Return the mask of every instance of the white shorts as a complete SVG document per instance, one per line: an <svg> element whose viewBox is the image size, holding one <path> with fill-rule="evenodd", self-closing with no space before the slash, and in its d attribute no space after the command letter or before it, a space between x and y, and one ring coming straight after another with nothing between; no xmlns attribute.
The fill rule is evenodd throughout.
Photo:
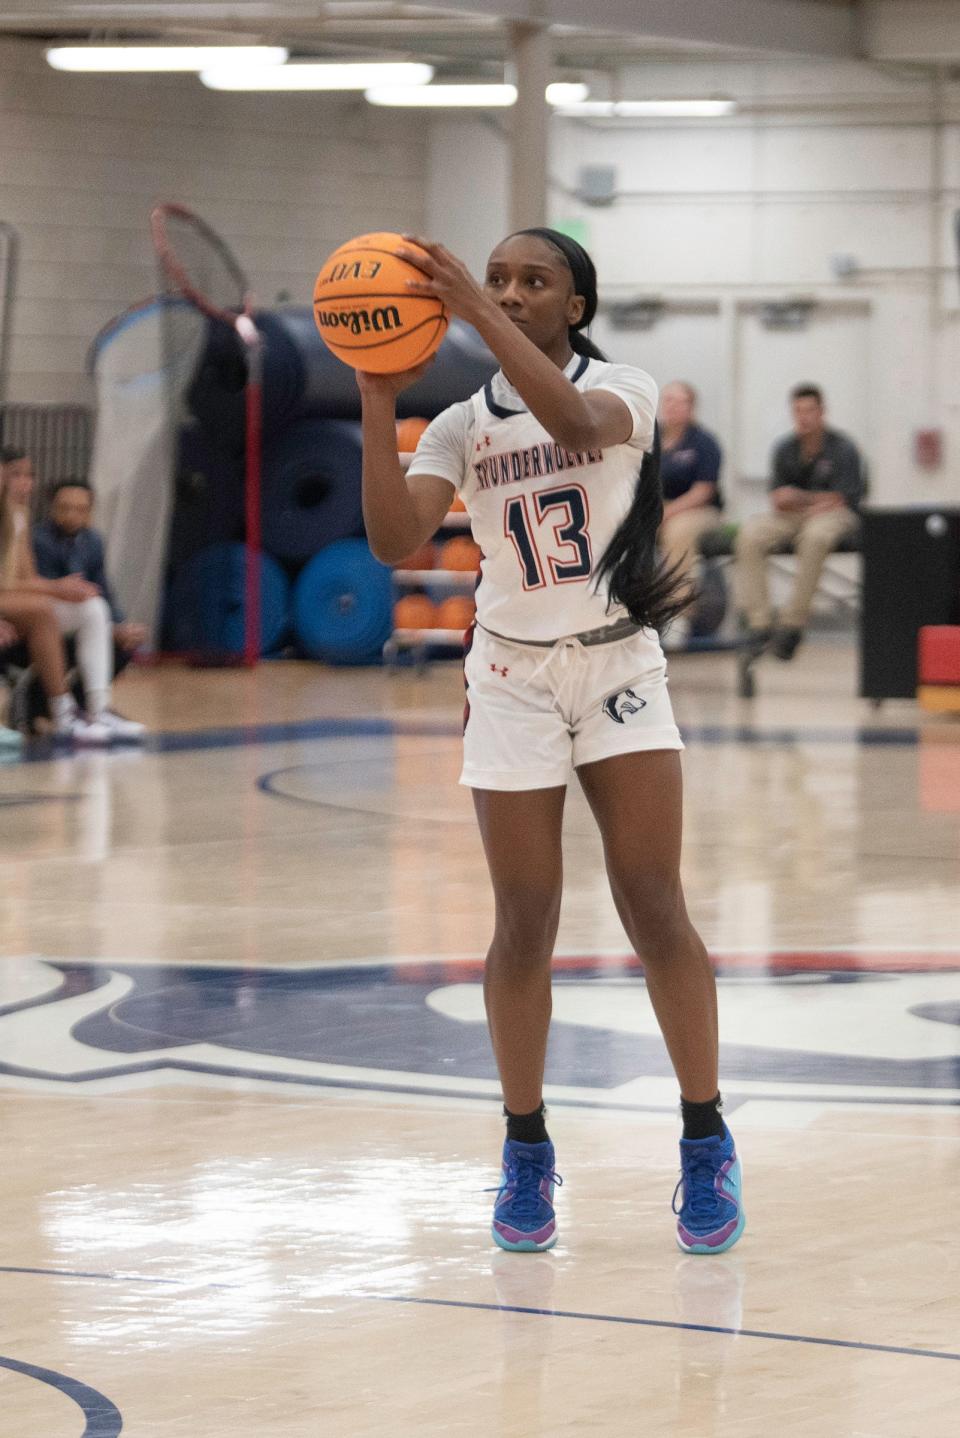
<svg viewBox="0 0 960 1438"><path fill-rule="evenodd" d="M561 639L548 649L497 638L476 625L468 635L465 668L466 698L463 767L460 782L468 787L506 791L529 790L567 785L575 768L618 754L648 750L681 750L683 746L668 697L665 661L655 634L644 630L613 642L586 646L574 638Z"/></svg>

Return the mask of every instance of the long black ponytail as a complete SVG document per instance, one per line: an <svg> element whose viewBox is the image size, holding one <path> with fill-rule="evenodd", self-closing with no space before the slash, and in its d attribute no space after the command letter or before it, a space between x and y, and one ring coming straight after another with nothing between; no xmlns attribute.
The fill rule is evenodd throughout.
<svg viewBox="0 0 960 1438"><path fill-rule="evenodd" d="M622 605L636 624L661 631L688 606L695 593L695 586L680 577L678 565L667 567L657 557L656 539L663 517L663 495L660 472L660 430L655 424L653 448L643 456L630 509L614 534L594 571L594 582L598 588L605 579L608 585L609 605Z"/></svg>
<svg viewBox="0 0 960 1438"><path fill-rule="evenodd" d="M680 578L677 566L666 568L658 559L655 540L663 518L663 497L660 473L660 436L656 425L652 450L644 454L638 476L633 502L593 572L596 586L607 580L610 606L622 605L636 624L660 630L688 606L695 587ZM515 232L536 237L558 250L571 271L575 293L586 301L579 321L569 328L569 342L575 353L604 361L608 358L583 332L595 317L598 304L597 274L593 261L585 249L569 236L549 228L535 227Z"/></svg>

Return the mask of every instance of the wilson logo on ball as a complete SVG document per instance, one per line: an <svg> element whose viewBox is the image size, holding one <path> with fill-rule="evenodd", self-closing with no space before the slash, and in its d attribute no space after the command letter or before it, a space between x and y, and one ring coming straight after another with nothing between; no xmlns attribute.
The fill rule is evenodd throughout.
<svg viewBox="0 0 960 1438"><path fill-rule="evenodd" d="M322 335L326 329L344 328L354 335L373 332L378 333L399 329L401 325L400 311L394 306L381 307L371 310L323 310L315 304L315 319Z"/></svg>
<svg viewBox="0 0 960 1438"><path fill-rule="evenodd" d="M358 369L378 373L400 373L418 367L439 347L448 326L448 314L440 298L411 292L409 282L423 283L427 277L421 269L397 253L425 254L416 245L391 232L362 235L337 248L319 271L313 294L315 323L327 347L341 360Z"/></svg>

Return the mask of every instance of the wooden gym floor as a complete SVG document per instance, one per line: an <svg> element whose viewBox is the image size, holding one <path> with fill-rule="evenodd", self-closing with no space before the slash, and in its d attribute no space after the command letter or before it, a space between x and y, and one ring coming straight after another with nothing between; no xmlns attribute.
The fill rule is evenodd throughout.
<svg viewBox="0 0 960 1438"><path fill-rule="evenodd" d="M960 722L923 722L912 703L872 710L856 700L853 650L827 642L803 648L791 666L760 665L756 701L736 700L731 656L681 656L670 664L675 708L687 735L685 880L692 913L718 963L727 1112L744 1158L748 1231L724 1258L685 1258L675 1249L670 1201L676 1177L676 1093L643 989L606 891L598 842L580 792L571 789L548 1098L558 1154L560 1243L549 1255L504 1255L490 1245L487 1224L502 1132L484 1033L479 961L490 929L491 903L468 793L457 786L462 687L457 665L436 665L427 676L266 664L255 673L138 671L122 683L120 707L154 729L146 752L52 756L40 750L0 766L2 950L0 954L0 1074L4 1235L0 1260L0 1435L20 1438L279 1438L658 1434L678 1438L939 1438L955 1434L960 1383L960 1262L955 1231L960 1154Z"/></svg>

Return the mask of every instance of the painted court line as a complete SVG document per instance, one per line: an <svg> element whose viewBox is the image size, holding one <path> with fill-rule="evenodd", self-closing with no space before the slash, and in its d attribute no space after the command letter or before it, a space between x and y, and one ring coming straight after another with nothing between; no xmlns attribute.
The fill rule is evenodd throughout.
<svg viewBox="0 0 960 1438"><path fill-rule="evenodd" d="M385 1295L359 1291L342 1294L342 1297L362 1301L485 1312L505 1312L531 1316L669 1330L696 1332L867 1352L960 1362L960 1352L953 1352L772 1331L556 1309L404 1295ZM129 1282L209 1289L242 1289L247 1285L226 1283L193 1283L183 1280L147 1276L51 1269L0 1266L0 1272L41 1276L54 1276L125 1283Z"/></svg>
<svg viewBox="0 0 960 1438"><path fill-rule="evenodd" d="M870 1352L955 1361L960 1361L960 1353L768 1331L583 1312L456 1300L386 1295L356 1294L351 1296L372 1301L496 1312L506 1312L536 1316L661 1329L699 1332Z"/></svg>
<svg viewBox="0 0 960 1438"><path fill-rule="evenodd" d="M242 1287L242 1285L216 1282L197 1282L187 1279L166 1278L156 1276L105 1272L1 1265L0 1273L39 1276L51 1276L75 1279L127 1283L132 1283L208 1289L229 1289Z"/></svg>
<svg viewBox="0 0 960 1438"><path fill-rule="evenodd" d="M267 745L317 739L380 737L430 737L461 738L460 722L417 720L321 718L283 723L269 723L152 734L141 747L112 750L113 754L131 753L166 754ZM855 725L834 728L736 725L680 725L681 735L687 743L710 745L732 743L752 745L857 744L868 746L916 746L920 740L917 728L887 729ZM10 767L16 769L16 763L39 763L70 756L72 751L43 740L26 744L20 756Z"/></svg>
<svg viewBox="0 0 960 1438"><path fill-rule="evenodd" d="M61 1392L79 1407L87 1423L79 1438L117 1438L123 1428L122 1416L116 1405L104 1395L88 1385L61 1373L0 1355L0 1367L40 1382Z"/></svg>

